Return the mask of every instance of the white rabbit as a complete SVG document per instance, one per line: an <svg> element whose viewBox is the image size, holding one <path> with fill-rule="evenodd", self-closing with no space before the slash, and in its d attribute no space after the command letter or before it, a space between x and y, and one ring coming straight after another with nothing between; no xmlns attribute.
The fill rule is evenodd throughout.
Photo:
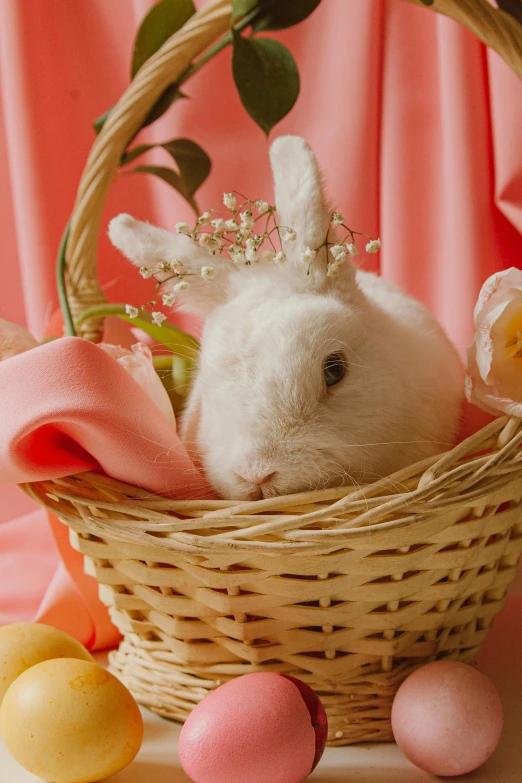
<svg viewBox="0 0 522 783"><path fill-rule="evenodd" d="M170 233L122 214L109 225L110 240L135 264L156 267L158 262L180 260L185 270L194 272L188 290L180 293L178 306L205 319L198 370L183 421L182 436L192 452L198 455L214 488L225 498L255 499L352 482L368 482L450 447L456 434L463 391L463 371L457 352L432 314L422 305L376 275L358 271L347 261L336 279L326 276L327 249L320 249L308 275L300 254L308 247L317 248L333 236L329 211L324 203L319 167L310 148L300 137L278 137L270 151L279 224L296 230L297 240L283 244L288 259L281 265L265 262L239 268L218 255L214 260L189 237ZM216 269L214 280L202 280L199 270L210 263Z"/></svg>

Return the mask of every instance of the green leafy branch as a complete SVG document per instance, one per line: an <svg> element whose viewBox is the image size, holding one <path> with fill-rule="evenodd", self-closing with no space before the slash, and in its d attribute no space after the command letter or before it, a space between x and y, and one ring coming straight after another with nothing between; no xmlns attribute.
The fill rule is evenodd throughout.
<svg viewBox="0 0 522 783"><path fill-rule="evenodd" d="M288 49L274 39L254 37L260 32L287 28L305 19L319 4L320 0L233 0L232 28L204 54L191 64L175 83L168 86L149 112L137 133L129 141L119 163L122 175L141 173L151 174L161 179L177 191L189 204L195 213L199 212L195 195L211 171L211 161L207 153L194 141L184 138L173 139L159 144L132 144L138 132L159 119L174 103L187 97L181 87L210 60L229 45L233 47L232 67L234 80L244 107L248 113L266 134L290 111L298 97L300 86L297 66ZM190 385L199 346L196 340L167 320L160 326L153 323L149 313L143 311L131 322L172 353L153 356L154 365L176 412L182 410ZM139 28L134 45L131 66L131 80L153 54L192 17L196 10L191 0L162 0L151 8ZM107 304L88 309L80 315L74 323L66 293L65 278L65 254L69 232L69 223L60 244L57 265L57 281L66 334L75 335L75 328L90 318L117 317L131 323L123 305ZM133 165L141 156L155 148L165 150L175 166ZM111 107L93 123L94 130L99 135L112 111ZM242 34L250 28L248 38Z"/></svg>
<svg viewBox="0 0 522 783"><path fill-rule="evenodd" d="M233 74L240 98L247 112L266 134L290 111L299 94L299 77L296 63L287 48L272 39L254 37L259 32L284 29L303 21L319 4L321 0L234 0L231 28L216 44L189 66L176 82L169 85L152 108L139 130L151 124L164 114L173 103L186 97L180 87L210 60L230 44L233 48ZM151 174L161 179L179 192L197 214L198 210L195 194L211 172L211 162L207 153L193 141L185 138L175 139L159 144L132 144L135 135L129 142L119 164L123 174L140 173ZM131 66L131 80L153 54L192 17L195 11L192 0L162 0L152 7L141 23L134 43ZM58 291L67 334L76 335L75 326L67 299L65 280L65 255L69 230L67 226L60 246L57 262L57 277ZM130 164L153 148L160 148L170 155L176 167L151 165L139 165L129 168ZM113 109L111 107L93 123L94 131L99 134ZM250 36L241 35L250 28Z"/></svg>

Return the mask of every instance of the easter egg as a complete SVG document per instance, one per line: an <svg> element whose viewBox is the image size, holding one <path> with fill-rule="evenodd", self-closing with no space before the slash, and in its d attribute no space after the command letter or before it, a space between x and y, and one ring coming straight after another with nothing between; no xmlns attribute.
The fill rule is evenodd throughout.
<svg viewBox="0 0 522 783"><path fill-rule="evenodd" d="M43 661L58 658L77 658L92 662L92 657L82 645L66 633L50 626L36 623L17 623L0 627L0 705L8 688L15 679L29 668Z"/></svg>
<svg viewBox="0 0 522 783"><path fill-rule="evenodd" d="M143 723L139 708L127 688L114 676L94 663L76 659L54 659L34 665L18 677L8 689L0 709L0 733L9 752L26 770L52 783L91 783L114 774L129 764L140 749L143 736Z"/></svg>
<svg viewBox="0 0 522 783"><path fill-rule="evenodd" d="M500 739L503 723L503 709L498 693L488 678L472 666L452 660L440 660L423 666L410 675L399 688L392 707L392 726L396 742L406 757L419 768L434 775L453 776L465 774L481 766L495 750Z"/></svg>
<svg viewBox="0 0 522 783"><path fill-rule="evenodd" d="M194 708L183 727L179 741L179 755L184 770L195 783L265 783L270 780L279 783L303 783L322 757L327 736L327 720L323 705L313 690L304 683L290 676L267 672L261 672L242 676L228 682L216 689Z"/></svg>

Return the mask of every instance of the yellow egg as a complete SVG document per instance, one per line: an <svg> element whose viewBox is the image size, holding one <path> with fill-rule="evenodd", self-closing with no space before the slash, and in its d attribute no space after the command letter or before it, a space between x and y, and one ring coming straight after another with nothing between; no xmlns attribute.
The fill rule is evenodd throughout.
<svg viewBox="0 0 522 783"><path fill-rule="evenodd" d="M35 623L18 623L0 627L0 705L7 690L13 681L26 670L38 663L55 658L77 658L92 662L93 658L89 653L80 643L64 632L47 625Z"/></svg>
<svg viewBox="0 0 522 783"><path fill-rule="evenodd" d="M52 783L91 783L114 774L128 765L139 751L143 737L143 722L138 706L127 688L109 672L93 663L75 659L56 659L37 664L19 676L7 691L0 710L0 731L7 749L26 770Z"/></svg>

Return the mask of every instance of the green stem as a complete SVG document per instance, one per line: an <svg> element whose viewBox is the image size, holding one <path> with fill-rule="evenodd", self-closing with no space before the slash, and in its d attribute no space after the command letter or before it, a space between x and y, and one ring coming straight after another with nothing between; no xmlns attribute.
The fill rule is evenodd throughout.
<svg viewBox="0 0 522 783"><path fill-rule="evenodd" d="M65 282L65 251L69 234L70 224L69 220L61 242L57 262L57 282L60 305L64 318L66 335L75 336L76 332L67 298ZM232 32L230 31L195 63L190 66L179 78L177 84L180 86L196 73L211 59L232 42ZM235 31L240 32L251 24L260 13L259 9L251 12L233 26ZM104 314L97 311L96 307L81 314L77 321L78 325L86 318ZM121 313L117 314L122 317Z"/></svg>
<svg viewBox="0 0 522 783"><path fill-rule="evenodd" d="M63 233L59 248L57 259L57 269L56 267L58 296L64 320L64 326L65 334L69 336L76 336L76 332L67 296L65 278L66 258L65 260L66 249L70 231L70 220Z"/></svg>
<svg viewBox="0 0 522 783"><path fill-rule="evenodd" d="M194 360L199 352L199 343L195 338L168 321L163 322L161 326L154 324L150 313L141 311L137 318L131 318L126 314L125 305L108 303L90 308L81 313L76 320L77 326L90 318L104 318L108 316L115 316L144 331L152 337L155 342L163 344L170 350L178 355Z"/></svg>
<svg viewBox="0 0 522 783"><path fill-rule="evenodd" d="M180 86L203 67L206 63L232 42L232 32L230 31L225 34L223 38L219 41L205 54L195 63L192 64L179 78L177 82L178 86ZM243 19L232 27L236 32L240 32L250 25L260 13L259 8L246 15Z"/></svg>
<svg viewBox="0 0 522 783"><path fill-rule="evenodd" d="M167 371L172 372L173 360L174 356L171 352L170 354L166 354L154 355L152 359L153 365L156 371Z"/></svg>

